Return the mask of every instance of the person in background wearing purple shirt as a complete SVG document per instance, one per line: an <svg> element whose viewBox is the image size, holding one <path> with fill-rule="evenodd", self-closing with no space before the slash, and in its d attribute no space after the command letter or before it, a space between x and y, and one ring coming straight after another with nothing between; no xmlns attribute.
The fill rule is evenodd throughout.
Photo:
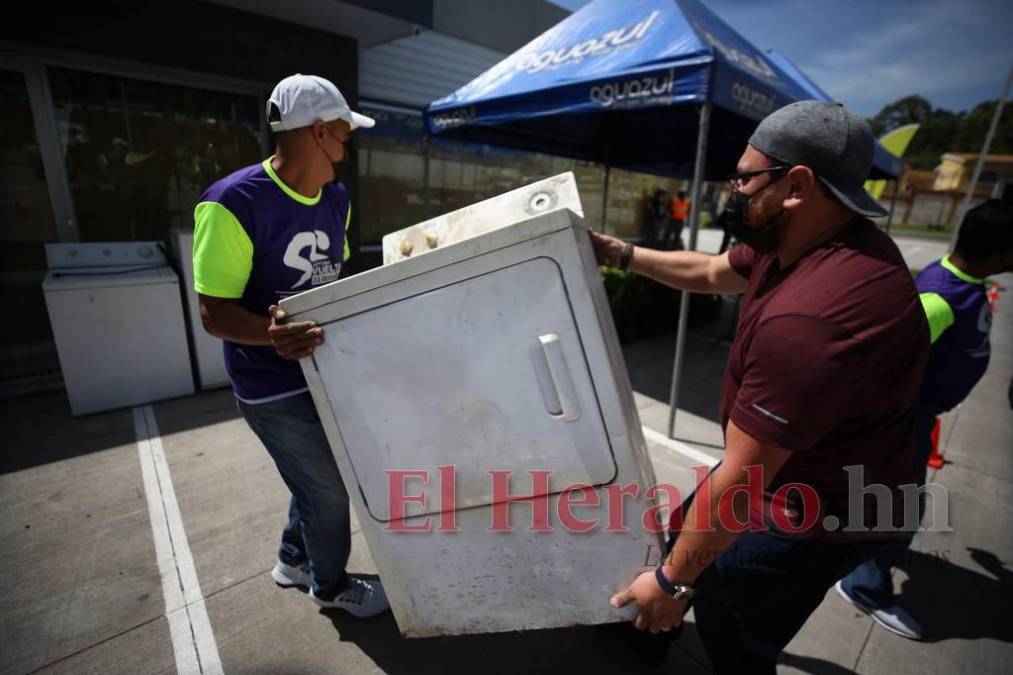
<svg viewBox="0 0 1013 675"><path fill-rule="evenodd" d="M311 322L288 322L277 304L282 298L337 280L349 252L346 235L352 207L345 186L335 180L335 165L344 160L350 132L359 127L372 127L375 121L351 110L336 85L318 76L293 75L279 82L268 101L267 119L276 136L276 154L262 162L238 171L212 184L200 198L195 210L194 273L203 325L209 333L223 339L226 364L240 412L269 452L293 497L272 577L282 587L308 587L310 598L323 608L339 608L361 618L385 612L389 605L381 584L345 574L351 546L349 504L347 493L297 360L309 356L324 339L322 328Z"/></svg>
<svg viewBox="0 0 1013 675"><path fill-rule="evenodd" d="M899 486L913 483L914 425L920 386L928 354L929 332L911 275L894 242L867 218L886 213L862 188L872 162L874 141L866 120L840 105L804 100L774 111L759 124L730 179L729 226L741 244L716 257L689 251L654 251L592 233L599 262L632 270L677 288L706 293L743 293L738 329L726 369L720 408L726 447L723 460L699 487L671 551L658 568L642 574L611 600L616 608L634 602L640 611L633 626L659 633L678 627L691 599L700 636L716 672L775 672L777 657L838 579L897 538L903 501ZM892 499L877 500L856 524L850 519L849 469L864 473L864 484L884 485ZM744 532L721 515L720 499L730 492L743 497L757 472L765 498L732 500L735 521L763 524ZM817 499L797 499L783 486L806 484ZM882 518L895 525L885 532L871 530Z"/></svg>
<svg viewBox="0 0 1013 675"><path fill-rule="evenodd" d="M915 281L930 328L931 347L924 381L921 388L916 428L915 466L919 486L925 485L928 459L932 448L931 433L937 416L954 408L963 401L986 372L990 356L989 336L992 318L987 296L986 277L1013 270L1013 210L1009 201L989 200L967 212L960 229L954 252L931 264L918 275ZM841 597L872 617L877 623L896 634L915 640L922 638L922 626L895 602L890 569L907 548L906 543L900 550L884 552L861 565L834 586ZM925 510L923 492L920 496L920 511Z"/></svg>

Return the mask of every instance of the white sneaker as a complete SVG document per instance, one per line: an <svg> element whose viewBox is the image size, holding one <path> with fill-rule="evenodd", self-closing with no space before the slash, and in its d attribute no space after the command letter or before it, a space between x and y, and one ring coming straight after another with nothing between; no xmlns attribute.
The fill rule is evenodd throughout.
<svg viewBox="0 0 1013 675"><path fill-rule="evenodd" d="M271 572L271 576L277 585L284 588L295 587L302 587L308 589L311 587L311 581L309 569L307 563L297 567L288 565L279 560L275 565Z"/></svg>
<svg viewBox="0 0 1013 675"><path fill-rule="evenodd" d="M833 586L838 594L845 600L861 611L867 614L877 623L894 634L913 640L921 640L923 636L922 627L907 611L895 604L882 608L874 608L866 606L845 591L841 579Z"/></svg>
<svg viewBox="0 0 1013 675"><path fill-rule="evenodd" d="M342 609L359 618L371 617L387 611L389 604L381 583L374 580L367 581L356 577L349 576L346 588L330 601L319 599L310 589L310 596L320 607L328 609L336 608Z"/></svg>

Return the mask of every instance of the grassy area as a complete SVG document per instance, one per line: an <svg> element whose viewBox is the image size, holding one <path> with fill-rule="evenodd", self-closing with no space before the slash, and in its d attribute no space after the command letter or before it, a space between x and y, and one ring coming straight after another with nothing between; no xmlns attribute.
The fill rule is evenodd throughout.
<svg viewBox="0 0 1013 675"><path fill-rule="evenodd" d="M603 281L620 341L625 344L650 336L673 332L674 318L678 315L680 300L679 292L641 275L609 268L598 268ZM721 301L716 295L694 294L691 298L689 308L689 326L695 326L713 321L720 315Z"/></svg>

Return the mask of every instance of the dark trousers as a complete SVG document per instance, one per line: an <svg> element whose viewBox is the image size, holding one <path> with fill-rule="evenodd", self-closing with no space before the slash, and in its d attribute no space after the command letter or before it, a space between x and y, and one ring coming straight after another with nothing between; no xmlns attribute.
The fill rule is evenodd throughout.
<svg viewBox="0 0 1013 675"><path fill-rule="evenodd" d="M827 590L857 565L890 544L885 542L864 543L805 540L772 532L743 533L696 581L697 595L693 602L697 628L716 673L775 673L777 657L823 599Z"/></svg>
<svg viewBox="0 0 1013 675"><path fill-rule="evenodd" d="M653 217L648 220L643 239L642 244L650 248L661 247L665 236L665 229L667 218L663 216L661 217Z"/></svg>
<svg viewBox="0 0 1013 675"><path fill-rule="evenodd" d="M681 234L685 223L685 219L670 218L665 232L662 238L661 244L663 249L672 250L681 250L685 248L681 238Z"/></svg>

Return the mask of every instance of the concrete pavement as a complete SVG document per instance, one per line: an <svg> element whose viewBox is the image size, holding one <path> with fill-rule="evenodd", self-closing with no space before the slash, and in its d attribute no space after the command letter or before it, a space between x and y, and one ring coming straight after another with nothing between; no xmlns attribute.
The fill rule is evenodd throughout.
<svg viewBox="0 0 1013 675"><path fill-rule="evenodd" d="M130 410L73 419L61 392L0 402L0 423L6 432L0 467L0 636L0 672L173 672L180 660L166 616L164 578L174 570L159 566L137 436ZM223 672L346 673L557 672L563 669L591 672L660 672L632 660L630 643L613 632L593 627L512 634L408 640L399 637L390 614L362 622L320 611L298 590L278 590L269 577L288 496L266 453L238 415L230 392L221 390L152 405L181 521L171 545L190 554ZM1013 372L1013 290L1002 294L993 331L993 360L985 379L960 409L946 417L942 444L949 463L933 477L949 489L954 532L918 535L914 554L894 577L901 599L926 625L926 642L914 643L890 634L830 593L785 652L782 672L1005 673L1013 659L1013 475L1008 454L1013 445L1013 417L1005 394ZM686 381L676 434L683 442L651 441L649 445L658 478L688 490L701 454L720 457L721 435L715 417L726 345L697 333L688 339ZM658 431L665 429L673 336L665 336L628 345L626 355L643 424ZM661 672L710 672L691 623ZM368 574L376 571L355 522L350 570ZM1001 279L1012 290L1013 274Z"/></svg>
<svg viewBox="0 0 1013 675"><path fill-rule="evenodd" d="M153 405L185 532L224 673L475 673L555 672L576 667L588 672L616 671L654 672L631 666L630 644L612 630L589 627L507 634L407 640L400 637L390 613L364 621L318 610L300 590L276 588L269 576L287 506L287 493L265 451L236 412L231 392L221 390ZM0 497L3 531L0 631L7 647L0 651L0 672L174 672L177 661L164 611L162 582L145 505L145 490L129 410L73 420L62 394L49 394L4 405L2 424L18 430L5 452ZM353 546L349 571L371 575L376 570L353 514ZM673 649L667 663L681 672L702 673L707 669L681 649Z"/></svg>

